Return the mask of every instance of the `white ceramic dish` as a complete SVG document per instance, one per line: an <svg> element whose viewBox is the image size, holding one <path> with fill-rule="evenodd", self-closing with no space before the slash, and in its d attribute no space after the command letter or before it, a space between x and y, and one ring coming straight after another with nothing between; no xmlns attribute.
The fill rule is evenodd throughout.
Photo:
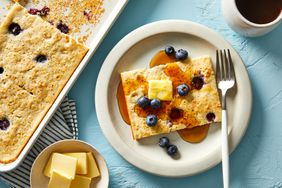
<svg viewBox="0 0 282 188"><path fill-rule="evenodd" d="M49 159L49 158L53 152L57 152L61 153L68 152L92 152L95 158L97 164L98 164L101 176L98 178L93 178L91 184L90 188L104 188L108 187L109 181L109 174L106 162L96 149L92 146L88 144L85 142L77 140L62 140L51 145L44 149L38 156L33 164L31 171L30 182L32 188L47 188L48 186L49 178L45 176L44 176L43 172L46 165Z"/></svg>
<svg viewBox="0 0 282 188"><path fill-rule="evenodd" d="M118 1L106 0L104 5L105 11L100 21L96 26L92 28L94 33L89 37L89 40L85 44L89 47L89 51L84 58L71 77L52 106L49 110L32 136L18 157L14 162L7 164L0 164L0 172L10 171L18 166L27 154L45 126L51 118L62 101L78 77L91 58L97 48L114 22L125 6L128 0L120 0ZM8 11L7 7L11 2L11 0L0 0L0 20L3 20ZM31 4L28 4L27 7L31 6Z"/></svg>
<svg viewBox="0 0 282 188"><path fill-rule="evenodd" d="M221 142L220 125L215 125L211 126L207 138L199 144L191 144L184 141L179 137L177 133L172 133L168 135L172 143L177 145L180 152L180 156L177 160L168 156L163 149L159 147L157 143L160 136L156 136L144 139L137 142L132 140L130 127L124 123L120 114L116 98L117 87L120 81L120 72L147 67L153 55L167 45L171 45L178 49L182 48L187 49L191 57L195 57L203 55L209 55L215 63L215 53L216 49L230 49L233 58L237 80L237 87L227 98L229 121L229 126L230 152L232 152L239 143L247 128L251 112L252 102L252 94L250 81L247 72L239 55L226 40L210 29L202 25L187 21L175 20L165 20L143 26L135 30L122 39L112 50L103 64L97 81L95 99L97 116L102 130L107 139L117 152L133 165L147 172L163 176L177 177L191 175L204 171L218 164L221 160Z"/></svg>

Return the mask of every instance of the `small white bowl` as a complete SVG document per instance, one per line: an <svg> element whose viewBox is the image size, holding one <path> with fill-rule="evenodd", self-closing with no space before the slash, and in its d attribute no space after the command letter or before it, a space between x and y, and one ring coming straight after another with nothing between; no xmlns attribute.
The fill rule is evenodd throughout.
<svg viewBox="0 0 282 188"><path fill-rule="evenodd" d="M98 166L101 174L99 178L93 178L91 184L90 188L104 188L108 187L109 181L109 174L106 162L103 158L95 148L89 144L83 141L70 139L71 140L65 140L59 141L49 146L42 151L35 160L31 170L30 183L32 188L47 188L48 186L49 178L44 175L43 173L45 166L53 152L65 153L66 152L92 152L94 156Z"/></svg>

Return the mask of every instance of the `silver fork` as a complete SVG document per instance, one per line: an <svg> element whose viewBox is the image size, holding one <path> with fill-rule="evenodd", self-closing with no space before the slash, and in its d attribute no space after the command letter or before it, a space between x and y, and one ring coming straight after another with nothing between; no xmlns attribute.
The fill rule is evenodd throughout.
<svg viewBox="0 0 282 188"><path fill-rule="evenodd" d="M221 132L222 138L222 164L223 182L224 188L229 188L229 158L228 137L228 130L226 102L226 95L228 90L234 86L235 82L235 76L233 63L231 57L230 51L229 49L227 50L217 50L216 53L216 71L217 83L218 87L221 91L222 97L221 99L222 103L221 102L222 108L222 128Z"/></svg>

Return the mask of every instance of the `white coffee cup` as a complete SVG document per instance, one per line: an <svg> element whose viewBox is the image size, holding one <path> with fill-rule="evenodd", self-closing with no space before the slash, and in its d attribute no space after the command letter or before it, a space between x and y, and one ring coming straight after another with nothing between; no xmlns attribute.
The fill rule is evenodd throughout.
<svg viewBox="0 0 282 188"><path fill-rule="evenodd" d="M222 0L221 2L222 8L222 12L225 19L229 26L235 31L245 36L254 37L263 35L271 31L281 23L282 19L282 13L274 20L268 23L262 24L260 24L254 23L246 19L239 11L236 5L236 4L235 0Z"/></svg>

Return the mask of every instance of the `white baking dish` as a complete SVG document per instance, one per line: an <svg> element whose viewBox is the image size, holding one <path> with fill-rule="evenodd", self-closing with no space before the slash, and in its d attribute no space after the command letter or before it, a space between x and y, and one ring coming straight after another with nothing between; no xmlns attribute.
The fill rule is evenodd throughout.
<svg viewBox="0 0 282 188"><path fill-rule="evenodd" d="M129 0L104 0L104 5L105 11L99 23L92 28L91 27L92 33L85 43L85 45L90 49L86 55L69 80L57 98L52 106L49 110L32 136L18 157L14 162L7 164L0 164L0 172L10 171L17 167L22 161L29 151L37 139L41 132L47 124L66 95L80 74L91 58L98 46L101 42L112 25ZM0 23L4 18L8 11L9 4L11 4L11 0L0 0ZM30 2L27 6L28 7L33 5ZM80 34L83 35L83 33Z"/></svg>

